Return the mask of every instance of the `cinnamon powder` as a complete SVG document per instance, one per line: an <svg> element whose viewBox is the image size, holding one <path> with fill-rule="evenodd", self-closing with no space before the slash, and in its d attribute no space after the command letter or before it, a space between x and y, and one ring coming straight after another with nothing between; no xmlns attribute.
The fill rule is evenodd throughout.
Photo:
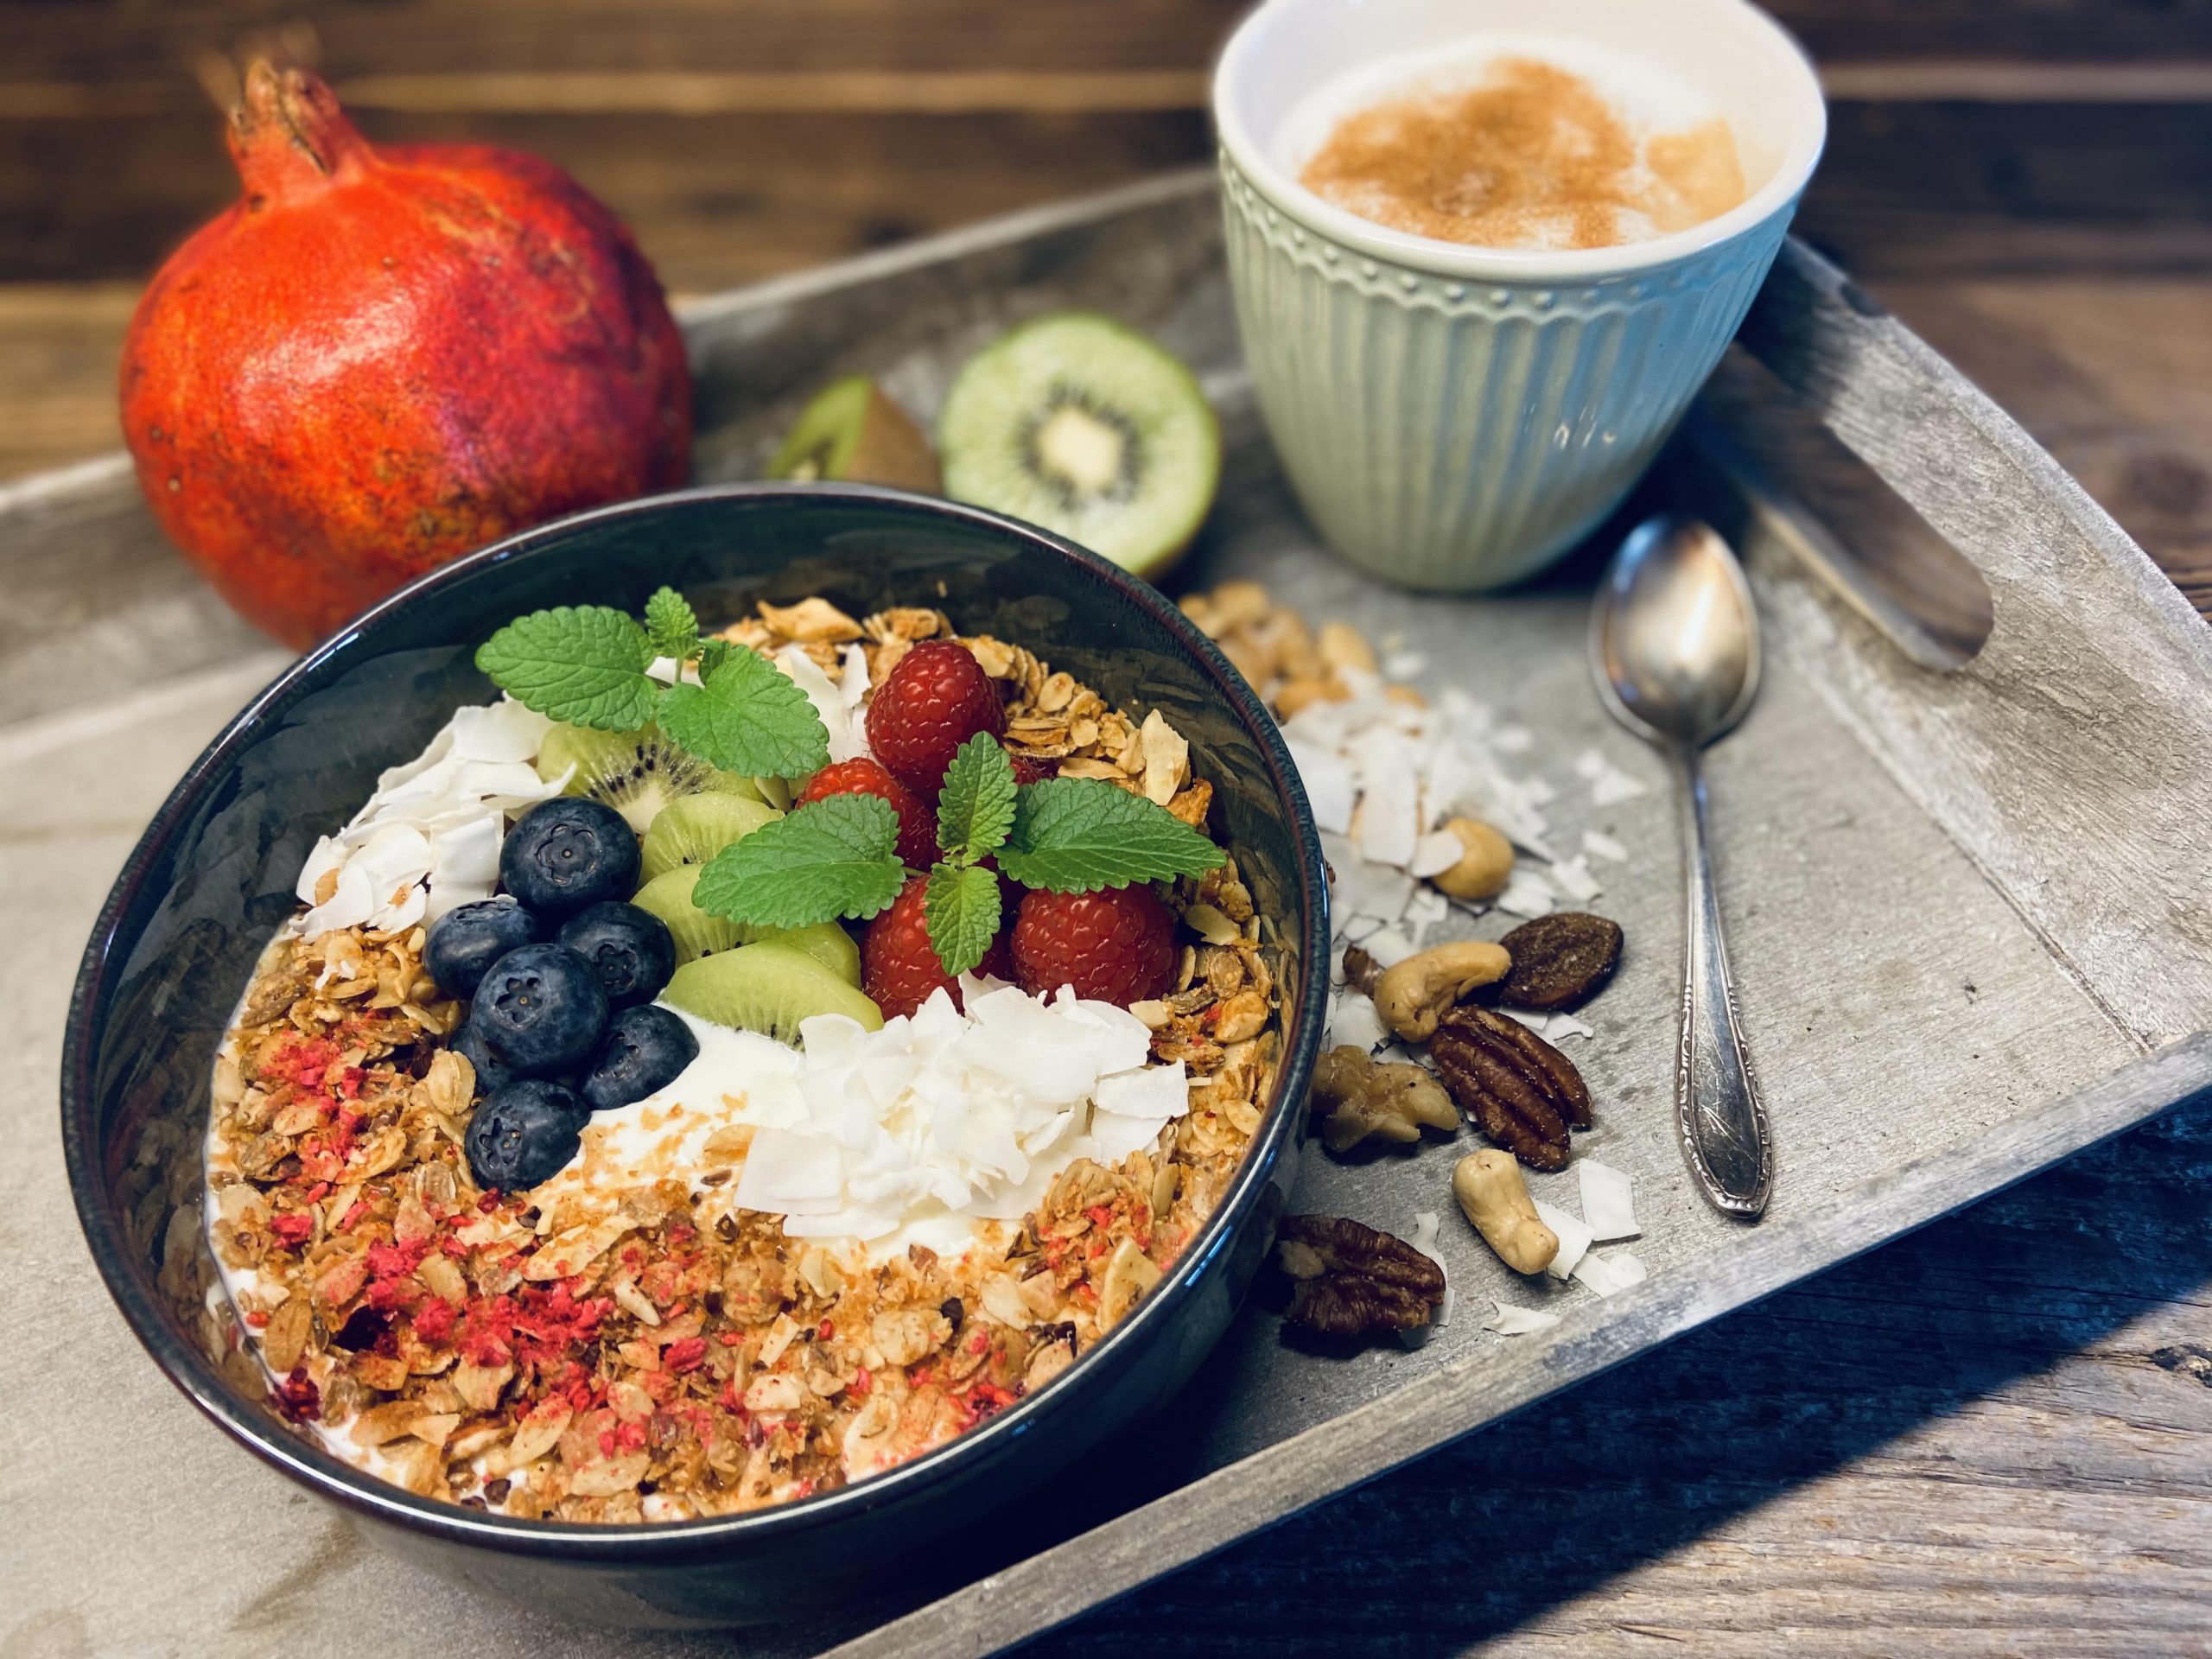
<svg viewBox="0 0 2212 1659"><path fill-rule="evenodd" d="M1478 85L1447 91L1425 90L1389 99L1344 118L1303 171L1301 182L1339 207L1383 225L1435 239L1503 248L1590 249L1639 241L1701 223L1740 204L1746 192L1732 133L1718 118L1679 132L1642 136L1588 80L1553 65L1526 58L1501 58Z"/></svg>

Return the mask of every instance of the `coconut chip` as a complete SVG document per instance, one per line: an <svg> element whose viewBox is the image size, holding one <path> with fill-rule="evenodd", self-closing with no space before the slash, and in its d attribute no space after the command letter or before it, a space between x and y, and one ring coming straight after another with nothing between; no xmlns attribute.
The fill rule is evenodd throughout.
<svg viewBox="0 0 2212 1659"><path fill-rule="evenodd" d="M1564 1280L1570 1277L1592 1243L1592 1234L1580 1219L1539 1198L1533 1200L1540 1219L1557 1236L1560 1248L1545 1270L1554 1277Z"/></svg>
<svg viewBox="0 0 2212 1659"><path fill-rule="evenodd" d="M1531 1334L1557 1325L1560 1317L1554 1313L1526 1308L1500 1301L1494 1301L1495 1313L1484 1323L1484 1328L1509 1337Z"/></svg>
<svg viewBox="0 0 2212 1659"><path fill-rule="evenodd" d="M1585 1255L1576 1266L1573 1276L1603 1298L1609 1298L1643 1281L1648 1275L1641 1259L1624 1250L1603 1257L1593 1253Z"/></svg>
<svg viewBox="0 0 2212 1659"><path fill-rule="evenodd" d="M1581 841L1586 854L1616 862L1624 862L1629 854L1624 844L1609 834L1593 830L1585 831Z"/></svg>
<svg viewBox="0 0 2212 1659"><path fill-rule="evenodd" d="M1639 1236L1640 1230L1632 1204L1632 1179L1628 1173L1586 1157L1576 1160L1583 1218L1595 1243L1607 1243Z"/></svg>

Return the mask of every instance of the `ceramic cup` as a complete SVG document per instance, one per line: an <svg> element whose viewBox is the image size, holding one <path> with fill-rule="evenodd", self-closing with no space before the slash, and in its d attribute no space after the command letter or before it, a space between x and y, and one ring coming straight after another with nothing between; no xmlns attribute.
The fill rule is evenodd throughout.
<svg viewBox="0 0 2212 1659"><path fill-rule="evenodd" d="M1469 592L1515 582L1557 557L1612 511L1648 466L1737 329L1777 251L1825 139L1826 113L1812 65L1778 24L1744 0L1556 0L1532 12L1523 0L1266 0L1230 37L1213 79L1228 255L1242 338L1262 415L1295 491L1319 531L1352 562L1414 588ZM1657 64L1710 100L1733 130L1749 194L1738 207L1704 224L1641 244L1567 252L1495 250L1431 239L1357 218L1298 183L1298 111L1312 95L1385 60L1451 52L1484 35L1567 36Z"/></svg>

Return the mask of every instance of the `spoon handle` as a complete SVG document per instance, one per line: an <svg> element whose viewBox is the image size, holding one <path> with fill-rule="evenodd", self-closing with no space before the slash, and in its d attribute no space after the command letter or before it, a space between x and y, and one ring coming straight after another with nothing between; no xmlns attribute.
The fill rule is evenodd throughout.
<svg viewBox="0 0 2212 1659"><path fill-rule="evenodd" d="M1727 963L1708 852L1705 786L1697 751L1683 747L1675 754L1680 779L1688 907L1685 953L1685 985L1675 1082L1676 1122L1687 1160L1707 1199L1722 1213L1745 1220L1758 1219L1766 1205L1771 1181L1771 1141L1767 1115L1748 1063Z"/></svg>

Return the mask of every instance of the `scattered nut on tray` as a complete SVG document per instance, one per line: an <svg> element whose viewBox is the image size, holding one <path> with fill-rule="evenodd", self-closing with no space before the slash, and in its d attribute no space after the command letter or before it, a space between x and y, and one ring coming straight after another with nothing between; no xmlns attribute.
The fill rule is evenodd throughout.
<svg viewBox="0 0 2212 1659"><path fill-rule="evenodd" d="M1493 1147L1460 1158L1449 1180L1460 1211L1497 1256L1517 1273L1574 1279L1605 1294L1632 1279L1579 1271L1589 1243L1579 1224L1572 1261L1530 1192L1522 1171L1561 1172L1573 1158L1571 1133L1594 1122L1592 1097L1579 1069L1556 1042L1592 1030L1573 1015L1608 985L1623 958L1624 931L1609 918L1557 906L1560 898L1585 903L1602 892L1588 858L1620 859L1624 850L1612 835L1591 831L1579 856L1558 855L1541 809L1549 792L1516 779L1507 757L1534 744L1453 689L1431 701L1405 682L1424 666L1413 653L1376 647L1341 619L1317 630L1253 582L1236 582L1185 598L1182 606L1269 702L1282 724L1323 831L1340 909L1331 1041L1314 1073L1312 1122L1332 1154L1381 1146L1414 1157L1428 1135L1451 1135L1461 1113ZM1386 1241L1427 1261L1422 1250L1350 1220L1304 1217L1286 1225L1279 1263L1293 1280L1292 1321L1340 1337L1411 1329L1376 1310L1407 1306L1351 1290L1344 1268L1324 1264L1313 1240L1322 1225L1358 1231L1329 1236ZM1599 807L1641 793L1641 785L1592 753L1576 765ZM1518 921L1497 941L1456 935L1496 912ZM1528 1316L1491 1328L1537 1329L1548 1316Z"/></svg>

